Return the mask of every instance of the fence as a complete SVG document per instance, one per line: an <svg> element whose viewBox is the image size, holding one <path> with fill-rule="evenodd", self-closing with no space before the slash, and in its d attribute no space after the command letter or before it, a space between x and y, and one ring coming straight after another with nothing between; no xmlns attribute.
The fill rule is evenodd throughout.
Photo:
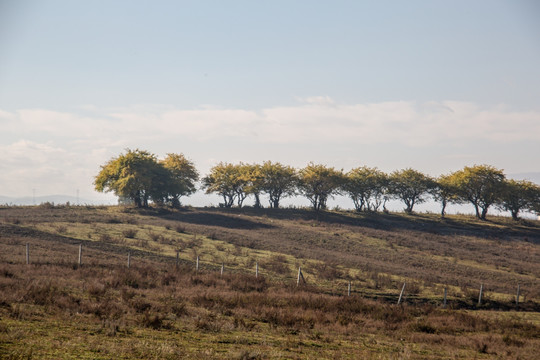
<svg viewBox="0 0 540 360"><path fill-rule="evenodd" d="M302 271L302 267L299 265L296 280L296 287L307 284L307 282ZM406 298L406 282L404 282L401 288L397 301L397 305L400 305L404 303ZM78 247L78 254L76 263L78 268L83 267L83 244L81 243ZM518 283L515 298L511 303L515 303L516 309L519 309L520 299L520 294L523 290ZM478 296L477 306L481 306L483 303L483 299L485 290L483 282L480 285ZM31 263L30 244L26 242L25 249L25 263L30 266ZM448 305L448 288L444 286L441 306L446 309ZM194 264L195 270L198 274L201 269L200 258L197 254ZM127 251L127 269L131 268L133 259L132 258L132 251ZM347 288L346 293L348 297L354 292L352 281L347 282ZM178 270L180 259L180 251L177 250L175 258L174 267ZM259 278L259 262L255 262L254 274L256 278ZM220 263L219 270L220 276L222 277L225 271L225 263ZM360 291L356 291L357 295L361 295Z"/></svg>

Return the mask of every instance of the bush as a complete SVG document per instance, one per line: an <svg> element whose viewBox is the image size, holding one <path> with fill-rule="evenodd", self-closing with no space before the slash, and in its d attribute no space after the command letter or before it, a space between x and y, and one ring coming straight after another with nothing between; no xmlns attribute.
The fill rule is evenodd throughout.
<svg viewBox="0 0 540 360"><path fill-rule="evenodd" d="M131 239L136 237L138 231L134 229L127 229L122 232L122 233L125 238L129 238Z"/></svg>

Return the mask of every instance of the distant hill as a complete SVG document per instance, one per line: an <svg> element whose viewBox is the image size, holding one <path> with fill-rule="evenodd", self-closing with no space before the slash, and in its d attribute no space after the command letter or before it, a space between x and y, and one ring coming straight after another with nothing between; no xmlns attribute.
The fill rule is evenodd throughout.
<svg viewBox="0 0 540 360"><path fill-rule="evenodd" d="M102 204L102 201L95 201L74 196L64 195L48 195L50 196L28 197L16 197L0 196L0 204L17 205L38 205L44 203L64 204L68 202L74 205L80 204L81 205L87 204L89 205Z"/></svg>

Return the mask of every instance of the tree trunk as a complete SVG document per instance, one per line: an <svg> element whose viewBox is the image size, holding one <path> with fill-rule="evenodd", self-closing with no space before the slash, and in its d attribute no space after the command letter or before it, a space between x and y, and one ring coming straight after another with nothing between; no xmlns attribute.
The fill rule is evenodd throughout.
<svg viewBox="0 0 540 360"><path fill-rule="evenodd" d="M480 219L482 219L480 214L479 207L477 204L474 204L475 209L476 213L476 217Z"/></svg>
<svg viewBox="0 0 540 360"><path fill-rule="evenodd" d="M442 202L441 217L444 218L445 216L445 210L447 205L447 201L446 200L442 200Z"/></svg>
<svg viewBox="0 0 540 360"><path fill-rule="evenodd" d="M486 206L487 207L483 207L482 209L481 218L479 219L483 220L486 220L486 216L488 211L488 207Z"/></svg>
<svg viewBox="0 0 540 360"><path fill-rule="evenodd" d="M519 219L518 215L519 211L520 210L511 210L511 214L512 218L514 221L518 221Z"/></svg>

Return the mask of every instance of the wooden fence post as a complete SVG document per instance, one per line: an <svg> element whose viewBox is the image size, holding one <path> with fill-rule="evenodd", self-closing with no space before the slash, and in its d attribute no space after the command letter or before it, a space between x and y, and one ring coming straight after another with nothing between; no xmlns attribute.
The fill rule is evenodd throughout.
<svg viewBox="0 0 540 360"><path fill-rule="evenodd" d="M520 286L519 283L517 287L516 300L516 307L519 306L520 289Z"/></svg>
<svg viewBox="0 0 540 360"><path fill-rule="evenodd" d="M26 264L28 265L30 264L29 253L29 243L26 243Z"/></svg>
<svg viewBox="0 0 540 360"><path fill-rule="evenodd" d="M128 270L130 267L131 258L130 254L131 255L129 251L128 250L127 264Z"/></svg>
<svg viewBox="0 0 540 360"><path fill-rule="evenodd" d="M256 262L255 271L255 275L257 279L258 277L259 270L258 263L259 262Z"/></svg>
<svg viewBox="0 0 540 360"><path fill-rule="evenodd" d="M223 276L224 268L224 263L221 264L220 274L221 278Z"/></svg>
<svg viewBox="0 0 540 360"><path fill-rule="evenodd" d="M405 288L406 284L406 282L404 282L402 289L400 293L399 298L397 304L399 305L401 303Z"/></svg>
<svg viewBox="0 0 540 360"><path fill-rule="evenodd" d="M446 308L447 304L447 289L445 286L444 291L443 306L443 308Z"/></svg>
<svg viewBox="0 0 540 360"><path fill-rule="evenodd" d="M304 284L306 283L305 279L301 270L301 266L299 266L297 280L297 287L299 286L300 280L301 278Z"/></svg>
<svg viewBox="0 0 540 360"><path fill-rule="evenodd" d="M483 284L481 284L479 295L478 301L478 305L480 306L482 302L483 288Z"/></svg>
<svg viewBox="0 0 540 360"><path fill-rule="evenodd" d="M348 284L348 293L347 293L349 297L351 293L351 281L349 281Z"/></svg>
<svg viewBox="0 0 540 360"><path fill-rule="evenodd" d="M82 267L82 244L80 244L79 247L78 263L79 268L81 265Z"/></svg>
<svg viewBox="0 0 540 360"><path fill-rule="evenodd" d="M197 256L196 261L196 270L198 273L199 269L199 256Z"/></svg>
<svg viewBox="0 0 540 360"><path fill-rule="evenodd" d="M176 256L175 267L178 268L179 264L179 250L176 250Z"/></svg>

